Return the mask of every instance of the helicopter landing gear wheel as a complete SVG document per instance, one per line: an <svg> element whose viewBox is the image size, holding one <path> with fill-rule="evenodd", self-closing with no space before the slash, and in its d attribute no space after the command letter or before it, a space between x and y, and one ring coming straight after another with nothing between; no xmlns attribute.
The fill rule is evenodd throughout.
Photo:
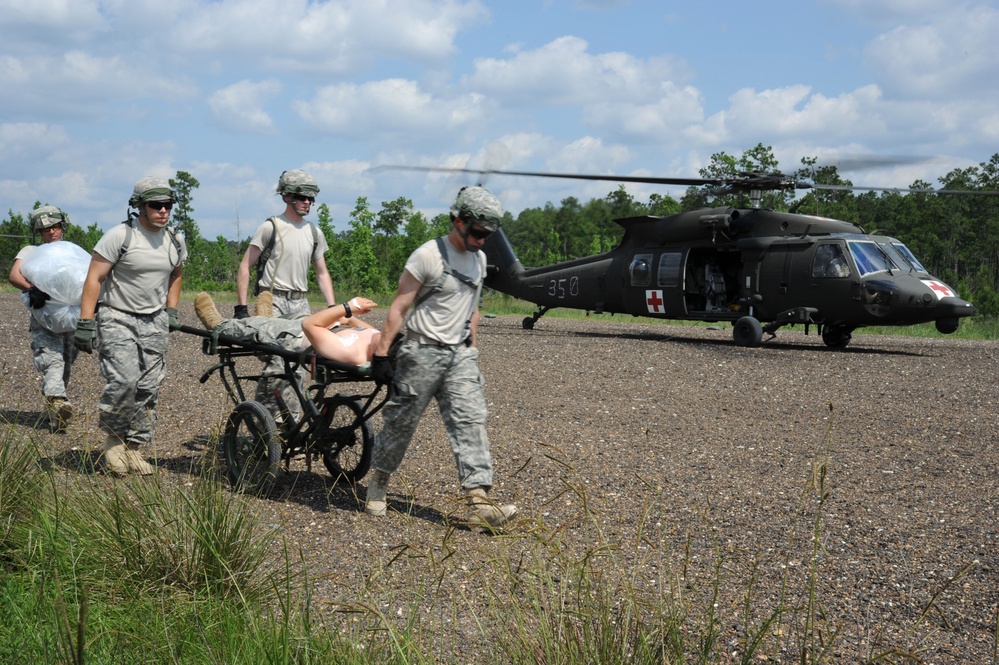
<svg viewBox="0 0 999 665"><path fill-rule="evenodd" d="M733 338L737 346L755 347L761 345L763 333L762 326L759 320L751 316L743 316L734 323L733 330Z"/></svg>
<svg viewBox="0 0 999 665"><path fill-rule="evenodd" d="M528 330L534 330L535 318L528 316L523 319L522 325L523 329Z"/></svg>
<svg viewBox="0 0 999 665"><path fill-rule="evenodd" d="M236 405L226 422L223 438L223 449L227 464L229 478L233 486L241 492L265 496L269 493L281 472L282 444L275 421L268 410L257 401L245 401Z"/></svg>
<svg viewBox="0 0 999 665"><path fill-rule="evenodd" d="M852 338L852 334L853 328L845 325L825 325L822 331L822 338L827 347L834 348L843 348L847 346Z"/></svg>
<svg viewBox="0 0 999 665"><path fill-rule="evenodd" d="M327 451L322 454L324 464L335 480L345 480L349 483L355 483L365 476L371 465L374 440L374 431L370 420L363 420L357 426L358 418L363 415L364 409L360 401L340 396L336 396L324 401L321 413L323 428L320 435L323 446Z"/></svg>

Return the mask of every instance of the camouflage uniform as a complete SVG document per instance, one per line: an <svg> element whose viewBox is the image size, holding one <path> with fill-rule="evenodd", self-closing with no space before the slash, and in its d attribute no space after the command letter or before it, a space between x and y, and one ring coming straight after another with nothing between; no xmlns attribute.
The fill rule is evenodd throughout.
<svg viewBox="0 0 999 665"><path fill-rule="evenodd" d="M99 424L112 440L127 443L132 450L149 445L153 438L159 389L165 377L170 315L165 307L171 276L187 260L187 249L183 237L168 228L149 230L136 218L106 231L93 251L112 265L101 287L96 317L99 345L99 366L106 383L99 400ZM136 184L129 206L140 207L156 201L176 201L165 179L145 178Z"/></svg>
<svg viewBox="0 0 999 665"><path fill-rule="evenodd" d="M300 319L312 314L307 298L309 266L329 251L325 236L306 221L292 222L284 214L265 221L260 225L249 243L263 252L268 245L271 249L270 257L258 276L261 290L270 291L273 297L274 316L292 319ZM284 361L279 357L263 356L265 365L255 391L255 400L264 405L279 423L286 420L287 414L281 412L276 394L280 395L289 412L298 418L302 410L294 391L286 380L274 377L284 373ZM311 175L299 168L282 172L275 192L282 196L300 194L315 197L319 192L319 187ZM300 386L304 383L305 372L301 367L295 374Z"/></svg>
<svg viewBox="0 0 999 665"><path fill-rule="evenodd" d="M295 352L303 351L308 348L308 344L304 339L304 334L301 323L301 318L294 319L262 317L258 316L242 319L225 319L212 331L215 333L261 344L271 345Z"/></svg>
<svg viewBox="0 0 999 665"><path fill-rule="evenodd" d="M42 374L42 393L50 429L54 432L64 432L73 411L67 395L67 387L70 380L72 363L76 360L78 352L73 343L73 332L53 332L33 314L28 321L34 367ZM55 206L40 206L31 215L32 231L39 232L59 226L64 232L68 221L66 214ZM20 272L20 266L38 247L26 246L19 251L15 258L15 266ZM47 243L52 241L43 235L43 241ZM62 234L55 238L61 240Z"/></svg>
<svg viewBox="0 0 999 665"><path fill-rule="evenodd" d="M151 444L155 427L158 392L166 373L165 363L168 346L168 314L162 309L152 314L134 314L120 311L110 307L101 307L97 316L100 334L100 372L107 382L101 394L98 406L100 412L99 423L104 431L126 441L141 445Z"/></svg>
<svg viewBox="0 0 999 665"><path fill-rule="evenodd" d="M397 352L395 378L396 394L383 408L383 428L376 438L374 468L392 474L399 468L420 420L431 399L436 398L449 440L462 487L491 487L493 483L492 465L485 425L487 410L484 394L484 379L478 367L479 349L461 344L449 347L424 344L407 339Z"/></svg>
<svg viewBox="0 0 999 665"><path fill-rule="evenodd" d="M422 415L432 398L436 399L447 432L462 488L490 488L493 482L491 459L485 425L487 415L483 377L478 366L479 350L471 345L471 321L477 310L477 302L486 268L486 257L478 251L460 251L446 239L428 241L412 253L404 269L421 284L418 296L406 321L407 335L395 358L394 383L396 392L383 408L383 428L376 438L373 464L376 470L390 475L398 469ZM491 230L497 229L503 214L500 204L492 194L480 187L462 188L452 212L453 217L464 216Z"/></svg>
<svg viewBox="0 0 999 665"><path fill-rule="evenodd" d="M42 393L45 398L66 398L72 363L75 362L78 352L73 343L73 332L55 333L46 328L32 316L29 323L34 365L43 376Z"/></svg>
<svg viewBox="0 0 999 665"><path fill-rule="evenodd" d="M285 371L284 360L278 356L261 356L264 363L262 377L257 384L254 399L266 407L279 423L287 420L287 414L282 413L276 395L279 394L291 415L297 420L303 411L294 390L286 379L280 377ZM298 321L312 314L307 298L291 299L279 291L272 293L275 317ZM305 369L300 366L296 371L295 376L300 386L304 385ZM298 324L298 332L301 333L301 326Z"/></svg>
<svg viewBox="0 0 999 665"><path fill-rule="evenodd" d="M373 459L374 474L367 488L365 513L377 517L387 515L387 487L392 474L399 468L420 420L431 399L436 399L444 423L460 483L471 517L468 525L475 531L495 531L511 521L519 512L515 504L496 505L486 495L493 485L493 469L485 425L487 414L483 377L478 366L479 350L474 344L478 323L478 301L486 271L486 257L479 251L490 233L498 229L504 214L499 200L481 186L461 188L451 210L452 228L446 237L434 239L416 249L408 258L397 293L382 328L382 339L372 360L372 376L376 381L391 382L393 389L382 410L384 424L375 441ZM407 336L395 354L394 362L387 356L388 342L405 324Z"/></svg>

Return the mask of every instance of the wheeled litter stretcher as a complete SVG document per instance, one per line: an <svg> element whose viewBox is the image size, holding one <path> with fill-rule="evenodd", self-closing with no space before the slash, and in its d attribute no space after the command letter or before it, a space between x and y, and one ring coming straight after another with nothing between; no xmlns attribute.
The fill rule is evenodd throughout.
<svg viewBox="0 0 999 665"><path fill-rule="evenodd" d="M304 455L307 469L311 471L312 461L319 455L334 479L354 483L363 478L370 468L374 438L371 418L383 407L389 396L389 389L371 380L368 366L360 367L323 358L310 351L295 352L273 345L250 342L186 325L179 328L182 332L202 337L202 350L205 355L217 355L219 361L206 369L199 382L204 383L214 374L218 374L234 406L225 423L222 445L231 483L240 491L267 495L282 471L295 456ZM278 356L284 360L284 373L276 376L289 382L304 411L299 419L289 415L280 428L266 407L259 402L246 398L243 381L258 381L264 376L241 368L239 358L262 355ZM311 380L303 390L294 376L299 368L306 369ZM355 392L326 395L332 385L353 385ZM280 395L275 394L281 411L288 414L287 406ZM366 392L357 388L363 385L371 387Z"/></svg>

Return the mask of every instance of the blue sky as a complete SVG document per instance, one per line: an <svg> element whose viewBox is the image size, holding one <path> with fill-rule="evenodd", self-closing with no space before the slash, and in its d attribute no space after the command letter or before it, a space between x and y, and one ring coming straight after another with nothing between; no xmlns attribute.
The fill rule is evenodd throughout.
<svg viewBox="0 0 999 665"><path fill-rule="evenodd" d="M273 190L281 170L303 167L313 173L340 229L360 195L377 211L382 202L404 196L429 215L444 211L465 178L369 170L373 165L396 164L586 173L693 177L719 151L737 154L760 143L773 147L783 169L792 172L803 155L831 163L866 155L920 157L922 161L844 174L856 184L900 186L989 160L999 147L999 5L987 0L776 0L767 3L647 0L341 0L0 0L0 207L26 214L36 199L62 207L77 224L109 227L123 219L132 186L140 177L190 171L201 183L192 203L205 236L246 237L264 218L283 209ZM574 195L584 202L614 190L614 184L492 176L486 184L512 213ZM681 190L628 186L641 201L654 191L680 196Z"/></svg>

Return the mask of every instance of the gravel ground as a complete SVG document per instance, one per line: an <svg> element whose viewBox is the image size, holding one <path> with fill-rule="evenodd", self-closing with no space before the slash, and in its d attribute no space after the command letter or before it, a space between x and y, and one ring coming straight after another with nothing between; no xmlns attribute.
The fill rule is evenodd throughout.
<svg viewBox="0 0 999 665"><path fill-rule="evenodd" d="M310 472L296 459L270 499L253 499L267 523L279 525L289 544L307 558L317 612L330 622L356 622L366 615L339 611L363 605L397 622L416 621L439 654L461 653L463 663L487 659L492 645L483 644L474 620L496 618L510 603L511 583L536 566L549 572L544 581L564 593L588 553L588 570L610 588L625 584L633 595L672 595L688 616L691 636L716 607L723 659L740 650L742 631L751 630L778 607L782 587L786 606L803 604L811 587L820 608L812 614L800 610L765 631L771 655L790 660L810 617L844 662L894 649L914 653L928 663L996 663L999 551L996 368L999 346L992 342L857 335L846 350L828 351L817 336L787 329L759 349L735 348L729 329L686 328L622 318L620 323L543 318L534 331L522 331L519 316L484 319L480 342L490 410L489 429L497 482L493 498L518 503L524 517L507 538L479 536L455 524L457 481L440 418L428 410L401 471L390 485L390 516L376 520L359 512L366 480L356 489L334 485L320 462ZM15 294L0 294L0 346L3 360L0 415L48 446L66 474L80 472L68 460L99 443L94 406L102 384L94 357L84 355L76 365L69 395L84 413L62 437L32 427L39 408L38 377L31 363L25 312ZM198 336L174 332L161 400L155 452L164 482L189 483L229 407L218 380L197 381L214 358L202 355ZM823 504L809 487L820 474L823 469ZM185 300L180 317L194 326L193 304Z"/></svg>

